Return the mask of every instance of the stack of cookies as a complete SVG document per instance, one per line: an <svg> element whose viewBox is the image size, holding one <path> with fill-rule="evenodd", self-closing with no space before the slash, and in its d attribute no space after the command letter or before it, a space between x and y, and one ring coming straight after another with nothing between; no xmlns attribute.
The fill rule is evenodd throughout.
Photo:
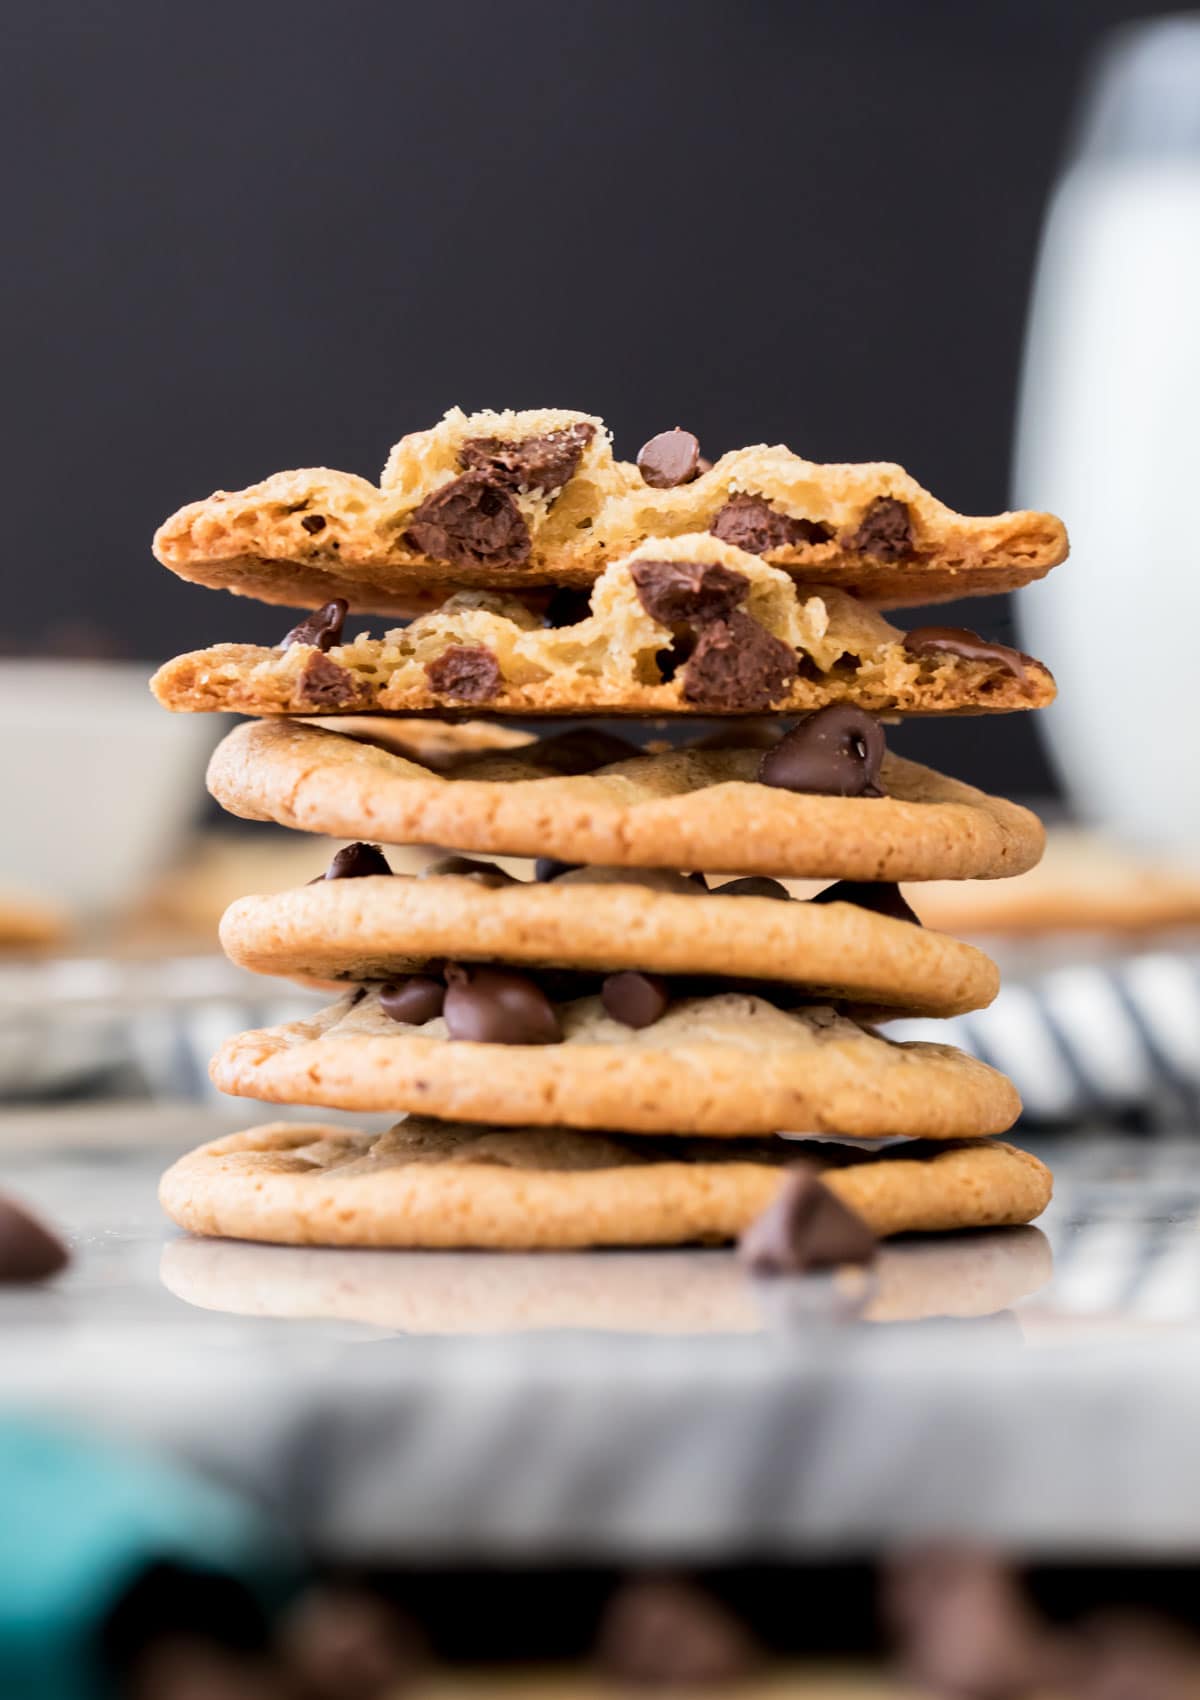
<svg viewBox="0 0 1200 1700"><path fill-rule="evenodd" d="M337 1000L316 1017L231 1037L212 1064L220 1088L262 1101L394 1114L389 1132L276 1121L205 1147L176 1164L162 1183L167 1212L192 1231L276 1242L383 1246L533 1248L721 1242L740 1237L760 1267L794 1267L866 1256L877 1235L1028 1222L1048 1201L1051 1177L1037 1159L999 1140L1020 1112L1012 1084L984 1063L942 1044L892 1042L876 1029L895 1015L947 1016L985 1006L997 991L996 967L975 947L921 926L918 881L1015 876L1038 861L1043 830L1030 812L889 753L883 723L909 714L1007 712L1050 702L1053 678L1036 660L957 627L896 628L880 609L1013 588L1040 577L1066 555L1064 528L1050 515L959 516L892 464L815 465L778 446L731 451L710 465L688 431L667 430L624 464L599 418L549 410L448 416L394 447L379 485L325 469L291 472L183 508L157 534L157 558L183 578L311 612L272 648L230 642L168 662L152 686L166 708L253 716L226 737L210 765L210 790L230 813L352 841L300 889L235 901L221 924L226 953L251 970L332 985ZM407 874L389 845L452 851ZM343 630L348 610L392 620L356 637ZM828 882L802 900L785 881Z"/></svg>

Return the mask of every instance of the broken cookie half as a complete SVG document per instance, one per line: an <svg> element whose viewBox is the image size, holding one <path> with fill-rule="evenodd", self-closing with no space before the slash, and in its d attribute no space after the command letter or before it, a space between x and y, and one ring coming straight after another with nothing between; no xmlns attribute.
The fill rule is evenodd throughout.
<svg viewBox="0 0 1200 1700"><path fill-rule="evenodd" d="M410 616L458 591L590 584L611 563L651 540L708 533L808 583L829 584L883 605L925 603L1013 589L1040 578L1067 555L1066 529L1053 515L1022 511L978 518L957 514L893 463L817 464L780 445L730 450L709 466L689 432L667 431L644 446L636 464L617 460L601 419L560 409L466 413L453 408L436 427L404 436L392 450L379 483L325 468L281 472L238 492L221 491L181 509L160 527L153 546L159 561L183 578L278 604L313 607L342 596L358 611Z"/></svg>

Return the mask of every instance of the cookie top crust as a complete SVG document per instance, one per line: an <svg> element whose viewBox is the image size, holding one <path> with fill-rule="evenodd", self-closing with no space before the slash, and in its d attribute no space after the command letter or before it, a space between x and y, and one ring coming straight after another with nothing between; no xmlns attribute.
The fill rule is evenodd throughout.
<svg viewBox="0 0 1200 1700"><path fill-rule="evenodd" d="M883 760L884 797L845 797L801 794L756 782L764 751L757 727L738 728L744 747L695 747L651 754L590 731L542 739L522 749L471 757L438 772L371 743L286 719L240 725L218 745L207 774L211 792L230 813L338 838L364 839L393 844L437 844L464 851L555 858L574 863L764 874L816 879L895 880L994 878L1021 872L1039 860L1044 831L1032 812L891 754Z"/></svg>
<svg viewBox="0 0 1200 1700"><path fill-rule="evenodd" d="M1068 553L1065 529L1054 516L1023 511L977 518L957 514L891 462L819 465L777 444L727 451L706 471L698 461L684 483L662 485L658 471L614 458L609 434L598 417L559 409L475 413L453 409L433 428L408 434L393 447L378 486L359 476L324 468L280 472L239 492L220 491L173 514L157 531L153 549L160 562L185 579L291 607L314 607L341 595L358 611L410 616L463 589L588 585L610 563L646 541L708 531L809 582L832 584L881 604L925 603L1013 589L1042 577Z"/></svg>
<svg viewBox="0 0 1200 1700"><path fill-rule="evenodd" d="M320 632L288 633L276 647L226 643L178 657L161 667L151 685L161 704L175 711L224 711L255 715L470 710L523 715L719 715L809 712L839 701L876 713L921 714L1005 712L1043 707L1055 697L1054 679L1040 661L964 629L927 627L906 634L870 607L832 586L801 585L787 573L712 535L698 534L647 543L604 571L589 594L541 607L496 591L461 592L408 626L342 641L341 615L333 614Z"/></svg>
<svg viewBox="0 0 1200 1700"><path fill-rule="evenodd" d="M1010 1081L988 1066L946 1045L890 1042L821 1004L783 1010L758 997L737 993L680 999L652 1025L636 1030L610 1017L599 997L582 997L558 1009L559 1041L532 1045L453 1040L443 1015L411 1026L388 1015L383 991L373 989L346 998L312 1018L236 1035L220 1047L211 1067L212 1080L223 1091L266 1101L365 1111L404 1110L444 1119L734 1137L796 1131L848 1137L980 1137L1005 1132L1019 1114L1020 1100Z"/></svg>
<svg viewBox="0 0 1200 1700"><path fill-rule="evenodd" d="M441 1123L413 1117L378 1135L328 1125L271 1123L220 1139L183 1157L164 1175L159 1196L168 1215L192 1233L297 1245L527 1249L718 1243L735 1238L778 1194L788 1163L803 1160L879 1236L1027 1223L1044 1209L1052 1191L1051 1175L1035 1157L999 1141L953 1141L934 1147L913 1141L876 1153L847 1152L844 1147L787 1141L745 1141L726 1148L712 1141L635 1142L611 1135L547 1128L502 1129Z"/></svg>
<svg viewBox="0 0 1200 1700"><path fill-rule="evenodd" d="M982 952L951 937L845 902L814 903L706 892L681 880L678 893L637 884L637 870L599 870L618 877L597 883L584 870L582 882L485 884L467 874L393 875L316 882L290 891L241 898L228 909L221 923L221 944L231 960L258 973L327 980L390 981L444 959L610 974L628 970L667 976L713 976L762 980L804 987L812 997L874 1009L945 1017L985 1006L998 990L998 970Z"/></svg>

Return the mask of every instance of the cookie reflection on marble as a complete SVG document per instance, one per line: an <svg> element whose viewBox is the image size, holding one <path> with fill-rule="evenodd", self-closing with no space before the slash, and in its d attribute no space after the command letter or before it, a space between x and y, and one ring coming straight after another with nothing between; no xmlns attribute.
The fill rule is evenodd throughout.
<svg viewBox="0 0 1200 1700"><path fill-rule="evenodd" d="M982 1317L1005 1309L1045 1284L1053 1270L1049 1243L1039 1229L1029 1227L962 1234L939 1241L911 1240L883 1246L869 1271L848 1268L828 1275L753 1281L730 1251L681 1251L511 1254L295 1248L183 1237L165 1245L160 1266L161 1282L176 1297L199 1308L267 1318L337 1320L413 1334L482 1334L564 1329L656 1334L748 1333L834 1322L893 1323L940 1317Z"/></svg>

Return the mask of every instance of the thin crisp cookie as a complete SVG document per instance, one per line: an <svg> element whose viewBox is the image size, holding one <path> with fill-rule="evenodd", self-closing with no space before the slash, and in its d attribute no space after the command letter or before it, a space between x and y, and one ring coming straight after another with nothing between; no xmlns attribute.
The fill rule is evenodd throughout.
<svg viewBox="0 0 1200 1700"><path fill-rule="evenodd" d="M709 469L665 488L657 471L616 460L601 419L560 409L465 414L453 408L436 427L403 437L392 450L378 486L360 477L324 468L282 472L239 492L221 492L182 508L162 525L153 541L156 558L182 578L288 606L315 607L342 595L356 611L410 616L460 590L590 584L609 563L650 540L707 531L811 583L829 583L883 605L930 602L1014 589L1041 577L1067 555L1066 530L1053 515L1023 512L968 518L944 506L894 463L816 465L782 447L761 445L727 452Z"/></svg>
<svg viewBox="0 0 1200 1700"><path fill-rule="evenodd" d="M937 1148L918 1142L870 1154L822 1144L772 1140L733 1146L685 1140L652 1146L615 1136L546 1128L496 1129L411 1119L380 1135L323 1125L272 1123L224 1138L193 1151L169 1169L160 1186L161 1205L179 1226L198 1234L289 1244L423 1248L546 1249L726 1242L736 1238L775 1196L788 1163L801 1160L819 1165L823 1181L879 1235L1025 1224L1043 1211L1051 1196L1051 1174L1035 1157L1001 1142L958 1142Z"/></svg>
<svg viewBox="0 0 1200 1700"><path fill-rule="evenodd" d="M597 871L583 870L563 881L486 884L466 873L323 880L285 892L241 898L228 909L221 923L221 944L231 960L258 973L325 980L384 981L419 971L433 958L605 973L636 969L660 975L737 977L802 985L814 999L944 1017L986 1006L998 990L998 970L983 952L950 937L845 901L820 904L758 896L727 896L681 880L679 891L658 890Z"/></svg>
<svg viewBox="0 0 1200 1700"><path fill-rule="evenodd" d="M713 715L811 711L838 701L886 714L989 713L1041 708L1054 699L1055 687L1050 671L1033 658L958 628L924 628L913 638L838 588L801 586L785 572L711 535L651 542L605 571L592 588L590 608L571 608L565 624L549 624L541 610L508 594L480 591L459 594L408 626L327 646L223 644L177 657L160 668L151 685L160 703L175 711L225 711L251 715L314 714L338 692L347 711L403 713L465 708L526 715Z"/></svg>
<svg viewBox="0 0 1200 1700"><path fill-rule="evenodd" d="M611 1017L598 996L578 998L555 1008L556 1035L535 1043L474 1042L451 1037L444 1014L411 1025L388 1015L387 992L373 988L350 995L310 1019L244 1032L226 1040L211 1063L211 1077L221 1091L271 1102L364 1111L405 1111L453 1119L729 1137L796 1131L851 1137L983 1137L1007 1131L1021 1110L1018 1094L1007 1077L951 1046L890 1041L819 1004L783 1010L761 997L733 992L678 1000L653 1024L637 1030Z"/></svg>
<svg viewBox="0 0 1200 1700"><path fill-rule="evenodd" d="M470 758L440 773L367 742L284 720L253 722L236 728L220 744L209 766L208 788L229 813L339 838L352 838L618 866L729 871L819 879L894 880L993 878L1022 872L1039 860L1044 831L1032 812L892 755L884 757L882 798L801 794L756 782L763 747L694 747L655 755L592 733L544 739L521 750Z"/></svg>

